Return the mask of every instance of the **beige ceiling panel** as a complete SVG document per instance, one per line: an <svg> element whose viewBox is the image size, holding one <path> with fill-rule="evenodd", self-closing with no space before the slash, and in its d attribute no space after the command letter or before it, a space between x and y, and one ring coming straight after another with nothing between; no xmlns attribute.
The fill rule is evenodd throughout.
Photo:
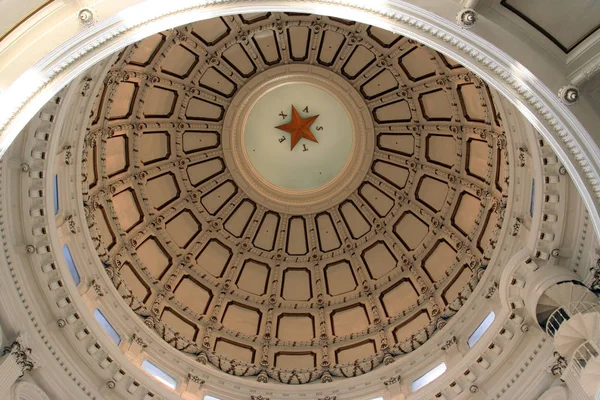
<svg viewBox="0 0 600 400"><path fill-rule="evenodd" d="M359 187L359 194L370 206L377 214L380 217L385 217L394 206L394 200L389 196L373 185L368 182Z"/></svg>
<svg viewBox="0 0 600 400"><path fill-rule="evenodd" d="M355 47L342 69L342 73L349 79L354 79L369 67L375 61L376 57L372 52L365 47L360 45Z"/></svg>
<svg viewBox="0 0 600 400"><path fill-rule="evenodd" d="M254 245L259 248L266 251L270 251L274 249L275 245L276 235L278 230L280 218L279 215L273 212L268 212L264 214L258 229L255 235L253 242Z"/></svg>
<svg viewBox="0 0 600 400"><path fill-rule="evenodd" d="M336 296L348 293L356 289L358 285L352 266L348 261L344 260L338 262L326 265L323 272L324 272L327 293L331 296Z"/></svg>
<svg viewBox="0 0 600 400"><path fill-rule="evenodd" d="M290 48L290 55L292 60L297 61L305 61L308 57L308 51L309 49L311 32L309 28L305 26L296 26L288 28L288 41Z"/></svg>
<svg viewBox="0 0 600 400"><path fill-rule="evenodd" d="M308 248L306 226L306 222L304 218L300 216L289 218L287 233L286 252L291 255L304 255L308 253Z"/></svg>
<svg viewBox="0 0 600 400"><path fill-rule="evenodd" d="M220 354L232 360L238 360L242 362L249 363L254 363L255 351L252 347L245 345L240 344L223 338L218 338L215 343L214 349L215 353Z"/></svg>
<svg viewBox="0 0 600 400"><path fill-rule="evenodd" d="M86 148L87 154L87 158L85 161L85 173L87 177L86 181L89 186L89 189L92 189L98 182L98 146L93 146L95 147Z"/></svg>
<svg viewBox="0 0 600 400"><path fill-rule="evenodd" d="M143 265L147 270L149 274L157 280L160 280L168 270L172 263L172 259L167 251L155 236L150 236L136 248L136 252Z"/></svg>
<svg viewBox="0 0 600 400"><path fill-rule="evenodd" d="M182 146L184 154L189 154L205 150L217 148L220 144L220 137L218 132L214 131L192 131L185 131L182 136Z"/></svg>
<svg viewBox="0 0 600 400"><path fill-rule="evenodd" d="M398 88L399 84L398 82L390 70L386 69L383 69L376 74L363 84L360 89L365 98L369 100L374 99L385 94L390 92Z"/></svg>
<svg viewBox="0 0 600 400"><path fill-rule="evenodd" d="M150 297L151 293L150 287L148 285L139 274L132 266L129 262L125 262L119 271L119 275L123 281L125 285L139 301L144 302Z"/></svg>
<svg viewBox="0 0 600 400"><path fill-rule="evenodd" d="M367 30L368 36L375 40L377 43L386 48L389 48L396 44L402 37L402 36L388 30L382 29L374 26L370 26Z"/></svg>
<svg viewBox="0 0 600 400"><path fill-rule="evenodd" d="M165 41L165 35L158 33L147 37L134 45L134 49L129 56L129 64L140 66L146 66L151 63Z"/></svg>
<svg viewBox="0 0 600 400"><path fill-rule="evenodd" d="M490 167L488 164L488 158L490 149L486 141L471 138L467 141L466 172L470 175L484 181L486 180Z"/></svg>
<svg viewBox="0 0 600 400"><path fill-rule="evenodd" d="M176 245L182 248L188 247L200 232L202 228L201 224L192 211L188 209L185 209L181 211L171 219L165 223L165 229L171 237Z"/></svg>
<svg viewBox="0 0 600 400"><path fill-rule="evenodd" d="M212 298L212 293L209 289L193 278L187 275L177 284L177 285L173 291L176 301L177 300L186 306L192 311L197 314L204 315L206 314Z"/></svg>
<svg viewBox="0 0 600 400"><path fill-rule="evenodd" d="M419 294L411 280L407 278L401 280L380 295L380 300L384 310L386 317L393 317L400 314L412 306L416 304L419 298Z"/></svg>
<svg viewBox="0 0 600 400"><path fill-rule="evenodd" d="M442 89L437 89L419 94L418 98L423 116L427 121L451 121L453 116L453 111L454 109L451 105L447 93Z"/></svg>
<svg viewBox="0 0 600 400"><path fill-rule="evenodd" d="M171 154L170 134L166 131L161 131L159 132L144 132L139 139L138 148L138 155L142 164L147 165L155 162L167 160Z"/></svg>
<svg viewBox="0 0 600 400"><path fill-rule="evenodd" d="M289 301L307 301L311 299L313 295L312 291L311 272L306 268L286 268L283 273L282 278L282 283L281 295L282 299Z"/></svg>
<svg viewBox="0 0 600 400"><path fill-rule="evenodd" d="M417 46L402 55L399 59L400 66L411 81L415 82L435 75L436 73L437 64L434 57L429 52L426 48Z"/></svg>
<svg viewBox="0 0 600 400"><path fill-rule="evenodd" d="M145 117L150 118L168 118L172 116L176 106L178 95L176 91L156 86L152 86L148 91L144 100L143 111Z"/></svg>
<svg viewBox="0 0 600 400"><path fill-rule="evenodd" d="M179 198L181 192L175 176L173 173L169 172L149 179L146 183L146 195L151 206L158 210L162 209L169 204Z"/></svg>
<svg viewBox="0 0 600 400"><path fill-rule="evenodd" d="M200 58L199 56L187 47L181 44L172 47L161 64L162 72L176 77L182 79L187 78L192 72L198 63Z"/></svg>
<svg viewBox="0 0 600 400"><path fill-rule="evenodd" d="M416 249L423 241L429 232L429 226L426 222L411 211L406 211L401 216L398 221L394 226L394 232L395 234L407 250L412 251Z"/></svg>
<svg viewBox="0 0 600 400"><path fill-rule="evenodd" d="M457 92L463 109L463 114L466 119L471 122L485 122L487 114L486 103L481 97L481 91L472 83L468 84L459 85Z"/></svg>
<svg viewBox="0 0 600 400"><path fill-rule="evenodd" d="M452 217L452 224L462 233L468 237L475 227L476 222L481 206L480 199L467 192L462 192L459 197L455 210Z"/></svg>
<svg viewBox="0 0 600 400"><path fill-rule="evenodd" d="M205 45L210 46L215 45L227 36L232 31L223 18L219 17L220 18L215 18L199 21L190 25L192 30L192 34L202 41Z"/></svg>
<svg viewBox="0 0 600 400"><path fill-rule="evenodd" d="M382 241L378 241L363 251L361 257L367 269L369 275L371 279L378 279L384 276L396 268L397 264L397 259L386 243Z"/></svg>
<svg viewBox="0 0 600 400"><path fill-rule="evenodd" d="M340 213L353 239L357 239L363 236L370 231L370 225L368 221L364 215L359 210L354 202L349 200L343 203L339 208Z"/></svg>
<svg viewBox="0 0 600 400"><path fill-rule="evenodd" d="M340 33L328 30L323 33L317 58L319 62L324 65L329 66L333 65L337 58L345 42L345 36Z"/></svg>
<svg viewBox="0 0 600 400"><path fill-rule="evenodd" d="M161 315L161 320L165 325L169 327L176 332L178 332L184 337L192 341L196 340L198 333L198 327L188 320L170 308L165 308Z"/></svg>
<svg viewBox="0 0 600 400"><path fill-rule="evenodd" d="M340 337L365 330L370 325L370 320L365 307L363 303L359 303L332 311L330 315L332 330L333 335Z"/></svg>
<svg viewBox="0 0 600 400"><path fill-rule="evenodd" d="M328 213L323 213L316 216L315 220L317 229L317 235L320 249L324 252L328 252L337 249L341 246L341 241L334 225L331 215Z"/></svg>
<svg viewBox="0 0 600 400"><path fill-rule="evenodd" d="M224 109L221 105L214 103L208 101L200 98L192 97L188 103L185 116L191 120L218 121L222 119L224 113Z"/></svg>
<svg viewBox="0 0 600 400"><path fill-rule="evenodd" d="M124 231L128 232L143 221L143 215L141 207L139 203L135 192L132 188L128 188L112 197L112 203L120 225Z"/></svg>
<svg viewBox="0 0 600 400"><path fill-rule="evenodd" d="M250 259L245 261L236 280L236 286L240 289L256 295L261 296L267 293L270 273L270 267L266 264L255 261Z"/></svg>
<svg viewBox="0 0 600 400"><path fill-rule="evenodd" d="M225 165L223 161L220 157L218 157L187 165L187 173L189 181L192 186L196 187L219 175L221 173L225 171Z"/></svg>
<svg viewBox="0 0 600 400"><path fill-rule="evenodd" d="M244 47L240 44L235 44L223 52L222 57L237 73L246 78L250 77L256 72L257 68Z"/></svg>
<svg viewBox="0 0 600 400"><path fill-rule="evenodd" d="M415 196L419 201L435 212L441 211L446 200L449 190L447 182L425 175L421 177L421 178L417 186Z"/></svg>
<svg viewBox="0 0 600 400"><path fill-rule="evenodd" d="M253 13L239 14L240 19L241 19L244 24L251 24L268 19L271 15L271 12L267 12L263 13Z"/></svg>
<svg viewBox="0 0 600 400"><path fill-rule="evenodd" d="M267 65L273 65L278 63L281 59L279 48L276 37L275 32L271 30L265 30L254 35L252 39L263 61Z"/></svg>
<svg viewBox="0 0 600 400"><path fill-rule="evenodd" d="M138 87L137 83L127 82L125 81L118 84L117 88L111 97L112 101L110 104L109 110L106 116L108 120L114 120L128 118L131 116L136 96L138 91Z"/></svg>
<svg viewBox="0 0 600 400"><path fill-rule="evenodd" d="M396 123L409 122L412 120L412 116L408 102L405 100L399 100L377 107L373 110L373 114L376 122L381 123Z"/></svg>
<svg viewBox="0 0 600 400"><path fill-rule="evenodd" d="M430 318L428 313L425 309L416 314L407 321L403 323L391 331L397 344L409 338L416 333L421 329L425 328L430 322Z"/></svg>
<svg viewBox="0 0 600 400"><path fill-rule="evenodd" d="M448 168L452 168L457 160L456 141L452 135L428 134L426 140L426 158L429 162Z"/></svg>
<svg viewBox="0 0 600 400"><path fill-rule="evenodd" d="M413 134L408 133L380 133L377 138L378 147L382 150L390 151L390 152L406 156L412 156L414 153L415 142Z"/></svg>
<svg viewBox="0 0 600 400"><path fill-rule="evenodd" d="M452 280L447 286L442 293L442 297L447 305L458 296L458 295L465 287L470 280L472 276L472 272L468 265L464 264Z"/></svg>
<svg viewBox="0 0 600 400"><path fill-rule="evenodd" d="M490 209L487 214L485 219L477 242L477 246L482 253L487 249L490 244L490 240L494 237L493 233L495 228L498 223L498 214Z"/></svg>
<svg viewBox="0 0 600 400"><path fill-rule="evenodd" d="M225 328L248 335L257 335L260 330L260 324L262 316L261 312L257 309L234 302L229 302L225 308L224 314L221 322Z"/></svg>
<svg viewBox="0 0 600 400"><path fill-rule="evenodd" d="M278 316L277 321L276 337L283 341L310 341L315 338L315 324L314 317L310 314L297 314L285 313Z"/></svg>
<svg viewBox="0 0 600 400"><path fill-rule="evenodd" d="M403 166L397 165L391 162L378 160L373 163L372 168L373 173L399 189L403 189L406 185L410 174L408 168Z"/></svg>
<svg viewBox="0 0 600 400"><path fill-rule="evenodd" d="M198 266L212 275L218 278L222 277L233 255L233 253L231 249L216 239L210 239L209 241L202 249L195 259Z"/></svg>
<svg viewBox="0 0 600 400"><path fill-rule="evenodd" d="M100 234L101 240L103 244L109 252L113 248L116 243L116 237L110 224L105 208L102 206L98 206L93 214L94 216L95 227L97 228Z"/></svg>
<svg viewBox="0 0 600 400"><path fill-rule="evenodd" d="M422 267L432 282L436 282L446 277L447 276L447 272L456 261L457 251L444 239L439 239L428 254L423 260Z"/></svg>
<svg viewBox="0 0 600 400"><path fill-rule="evenodd" d="M252 202L246 199L241 202L227 219L224 224L224 228L233 235L238 238L242 236L251 221L253 215L256 210L256 205Z"/></svg>
<svg viewBox="0 0 600 400"><path fill-rule="evenodd" d="M274 362L274 366L278 368L285 369L310 369L316 367L316 354L312 352L300 352L296 353L288 352L280 352L275 354Z"/></svg>
<svg viewBox="0 0 600 400"><path fill-rule="evenodd" d="M440 53L438 53L438 54L446 66L451 69L460 68L464 68L462 65L452 58L444 55Z"/></svg>
<svg viewBox="0 0 600 400"><path fill-rule="evenodd" d="M230 200L234 197L238 190L236 185L230 180L224 182L203 196L202 195L201 202L202 204L211 215L217 214L226 204Z"/></svg>
<svg viewBox="0 0 600 400"><path fill-rule="evenodd" d="M227 98L231 97L237 89L237 85L233 81L228 78L220 71L213 67L206 70L200 79L200 86Z"/></svg>
<svg viewBox="0 0 600 400"><path fill-rule="evenodd" d="M377 353L375 341L373 340L367 340L356 344L348 346L341 347L335 351L336 363L341 364L349 364L354 363L355 360L359 360L373 355Z"/></svg>
<svg viewBox="0 0 600 400"><path fill-rule="evenodd" d="M106 174L109 178L126 171L129 166L129 141L127 136L123 135L117 135L119 136L114 136L107 139L105 145L105 168Z"/></svg>
<svg viewBox="0 0 600 400"><path fill-rule="evenodd" d="M508 179L507 171L508 173L507 155L506 151L498 148L496 151L496 170L495 179L496 189L500 191L504 191L508 189Z"/></svg>

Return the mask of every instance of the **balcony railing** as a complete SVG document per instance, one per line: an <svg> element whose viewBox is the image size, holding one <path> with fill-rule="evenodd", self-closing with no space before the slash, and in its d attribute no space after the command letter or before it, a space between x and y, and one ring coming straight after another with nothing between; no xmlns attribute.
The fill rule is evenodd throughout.
<svg viewBox="0 0 600 400"><path fill-rule="evenodd" d="M600 312L600 304L581 302L576 303L571 303L557 308L550 316L546 324L546 332L550 337L554 337L556 333L562 324L576 314L583 314L591 312Z"/></svg>
<svg viewBox="0 0 600 400"><path fill-rule="evenodd" d="M582 372L593 358L598 357L599 349L591 343L586 341L577 348L573 354L570 361L561 378L571 390L573 399L588 399L590 395L586 394L586 389L583 388L580 380Z"/></svg>

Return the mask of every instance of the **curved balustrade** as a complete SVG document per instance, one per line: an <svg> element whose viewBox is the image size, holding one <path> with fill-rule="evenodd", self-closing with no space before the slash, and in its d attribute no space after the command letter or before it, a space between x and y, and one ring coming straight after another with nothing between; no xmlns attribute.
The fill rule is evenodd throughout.
<svg viewBox="0 0 600 400"><path fill-rule="evenodd" d="M551 314L546 323L545 331L550 337L554 337L563 322L567 321L573 316L577 314L582 314L592 312L600 312L600 304L584 302L579 302L577 303L572 303L559 307Z"/></svg>

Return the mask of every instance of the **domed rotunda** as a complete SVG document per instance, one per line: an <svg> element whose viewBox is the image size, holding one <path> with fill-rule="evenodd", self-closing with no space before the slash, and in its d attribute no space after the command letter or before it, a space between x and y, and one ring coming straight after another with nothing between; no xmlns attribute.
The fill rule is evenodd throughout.
<svg viewBox="0 0 600 400"><path fill-rule="evenodd" d="M52 70L65 84L40 83L37 111L25 120L26 102L2 126L0 229L2 235L4 294L0 295L0 341L5 350L0 362L0 398L21 399L355 400L470 399L587 399L595 397L600 377L599 224L594 173L564 135L581 128L567 107L579 107L579 88L568 86L550 103L544 90L518 85L538 81L518 62L504 72L501 53L470 47L468 29L491 23L481 16L484 1L467 1L454 22L409 7L379 12L376 6L351 6L323 0L321 6L259 6L259 2L210 2L139 22L147 10L131 8L113 15L132 25L88 49L97 56ZM85 7L78 11L81 38L112 29L109 9Z"/></svg>

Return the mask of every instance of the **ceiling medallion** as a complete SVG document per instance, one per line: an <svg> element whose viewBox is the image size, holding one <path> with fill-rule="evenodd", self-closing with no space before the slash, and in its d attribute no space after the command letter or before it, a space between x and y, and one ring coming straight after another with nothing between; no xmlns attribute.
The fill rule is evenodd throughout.
<svg viewBox="0 0 600 400"><path fill-rule="evenodd" d="M288 65L271 69L255 77L239 90L232 102L225 117L222 137L225 161L237 184L256 201L275 211L299 214L320 212L342 201L359 186L368 171L374 152L374 131L372 119L364 100L352 86L336 74L321 67L308 65Z"/></svg>
<svg viewBox="0 0 600 400"><path fill-rule="evenodd" d="M285 131L291 135L291 151L302 138L318 143L318 141L311 131L311 126L320 115L304 118L302 118L294 106L292 106L292 118L291 122L277 126L276 128ZM304 109L308 112L308 106Z"/></svg>

